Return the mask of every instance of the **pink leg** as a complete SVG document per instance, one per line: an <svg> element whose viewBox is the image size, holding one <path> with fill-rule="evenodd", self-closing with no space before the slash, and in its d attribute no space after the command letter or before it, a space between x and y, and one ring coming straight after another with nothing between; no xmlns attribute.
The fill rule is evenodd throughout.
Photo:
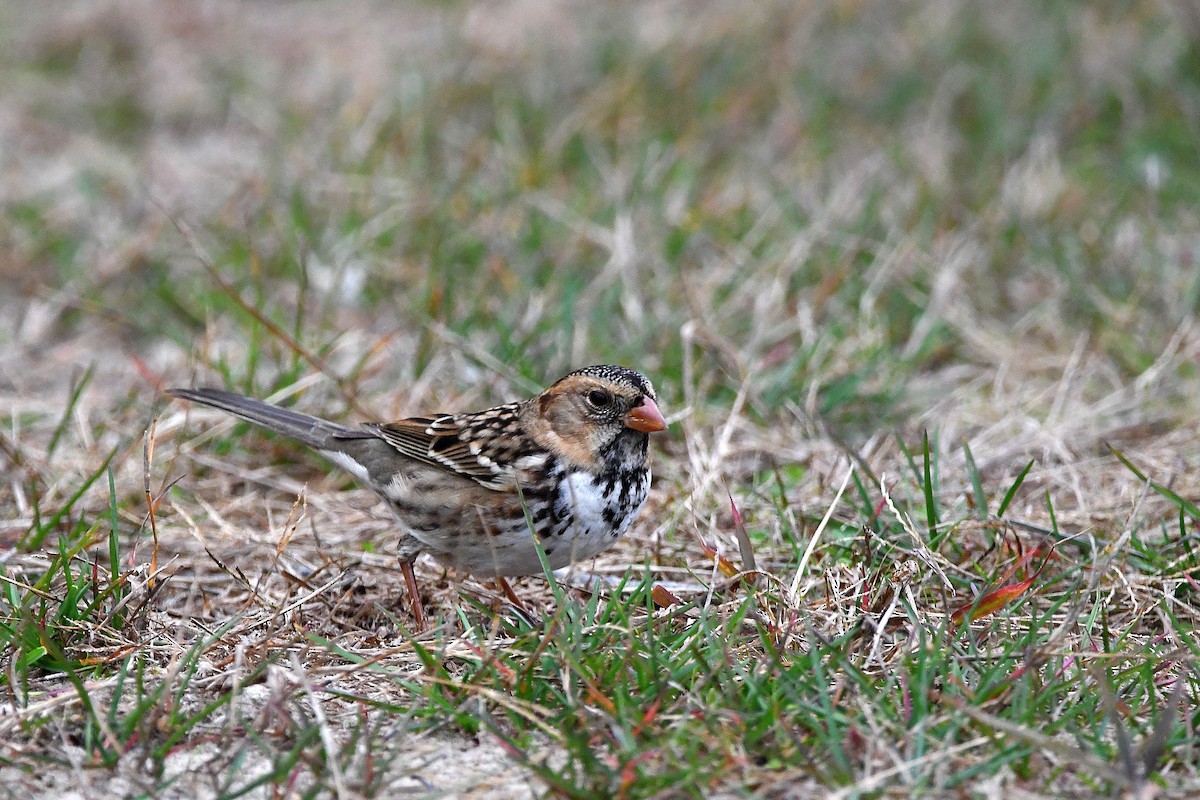
<svg viewBox="0 0 1200 800"><path fill-rule="evenodd" d="M495 580L504 595L517 609L522 615L531 620L534 618L525 605L515 593L511 586L505 578L501 576L496 576Z"/></svg>
<svg viewBox="0 0 1200 800"><path fill-rule="evenodd" d="M401 561L401 568L410 598L416 632L421 633L426 630L426 619L420 594L418 588L412 561Z"/></svg>

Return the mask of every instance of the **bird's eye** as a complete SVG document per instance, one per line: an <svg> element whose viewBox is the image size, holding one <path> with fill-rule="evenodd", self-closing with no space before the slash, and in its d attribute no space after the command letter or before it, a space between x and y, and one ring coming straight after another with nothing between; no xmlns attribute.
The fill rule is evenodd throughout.
<svg viewBox="0 0 1200 800"><path fill-rule="evenodd" d="M604 408L610 405L612 401L612 396L607 392L600 390L592 390L587 395L587 400L590 405L596 408Z"/></svg>

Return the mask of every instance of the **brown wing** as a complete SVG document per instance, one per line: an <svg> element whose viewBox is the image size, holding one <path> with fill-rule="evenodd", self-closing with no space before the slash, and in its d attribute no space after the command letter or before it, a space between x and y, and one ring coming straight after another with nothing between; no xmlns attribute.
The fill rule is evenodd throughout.
<svg viewBox="0 0 1200 800"><path fill-rule="evenodd" d="M511 465L490 458L486 431L496 432L496 428L478 425L474 415L453 416L444 414L431 417L415 417L388 423L369 423L363 426L373 431L405 456L474 480L486 488L502 491L515 489L516 480Z"/></svg>

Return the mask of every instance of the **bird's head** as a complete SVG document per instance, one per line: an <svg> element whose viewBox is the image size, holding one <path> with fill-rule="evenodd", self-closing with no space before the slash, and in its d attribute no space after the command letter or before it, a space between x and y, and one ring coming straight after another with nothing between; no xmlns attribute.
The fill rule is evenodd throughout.
<svg viewBox="0 0 1200 800"><path fill-rule="evenodd" d="M531 402L526 412L531 416L527 423L534 438L557 454L585 468L594 469L599 467L602 454L619 436L631 437L644 444L648 433L662 430L666 427L652 384L644 375L624 367L609 365L597 365L583 368L564 376Z"/></svg>

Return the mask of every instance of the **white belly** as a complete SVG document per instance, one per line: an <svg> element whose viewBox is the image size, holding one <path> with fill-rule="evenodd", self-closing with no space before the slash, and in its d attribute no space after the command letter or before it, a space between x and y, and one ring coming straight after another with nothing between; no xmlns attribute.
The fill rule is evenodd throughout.
<svg viewBox="0 0 1200 800"><path fill-rule="evenodd" d="M606 496L602 487L596 485L591 475L576 472L564 479L556 505L561 517L569 508L571 523L555 526L548 523L540 526L539 539L550 568L556 570L595 556L611 547L638 515L647 495L650 480L648 474L622 498L618 491ZM448 566L481 576L516 576L541 574L543 570L529 525L523 520L511 522L507 528L493 527L491 535L459 538L443 550L419 534L413 533L431 545L429 552Z"/></svg>

